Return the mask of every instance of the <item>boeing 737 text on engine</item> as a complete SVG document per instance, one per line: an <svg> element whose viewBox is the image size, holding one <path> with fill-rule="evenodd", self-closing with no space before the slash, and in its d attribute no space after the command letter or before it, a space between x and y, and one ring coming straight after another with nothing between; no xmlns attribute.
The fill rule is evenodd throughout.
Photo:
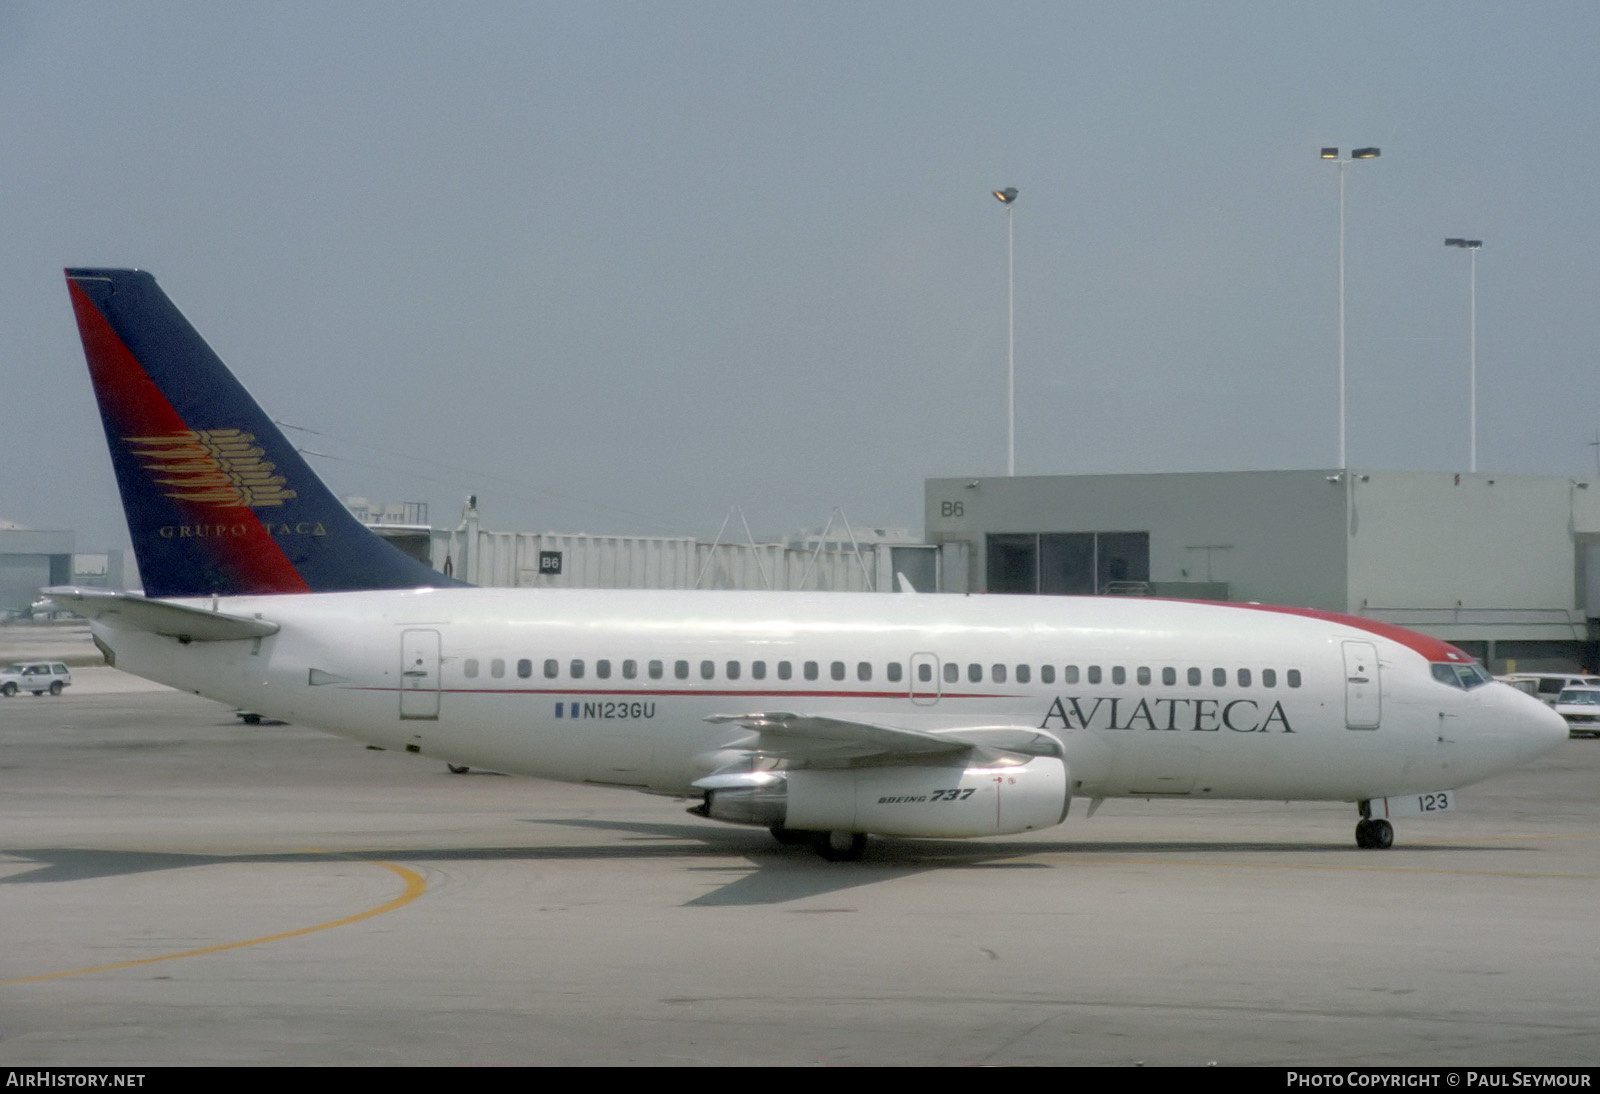
<svg viewBox="0 0 1600 1094"><path fill-rule="evenodd" d="M1060 824L1073 798L1154 797L1348 801L1358 806L1357 844L1385 848L1394 838L1388 816L1452 807L1453 789L1522 764L1567 738L1565 722L1537 700L1495 681L1465 653L1447 643L1380 622L1311 610L1121 598L471 588L408 558L358 523L329 491L146 272L71 268L67 280L146 593L52 589L53 599L90 618L97 640L119 668L265 715L461 765L689 797L702 817L768 827L782 842L808 842L829 859L859 857L867 836L962 837L1017 833Z"/></svg>

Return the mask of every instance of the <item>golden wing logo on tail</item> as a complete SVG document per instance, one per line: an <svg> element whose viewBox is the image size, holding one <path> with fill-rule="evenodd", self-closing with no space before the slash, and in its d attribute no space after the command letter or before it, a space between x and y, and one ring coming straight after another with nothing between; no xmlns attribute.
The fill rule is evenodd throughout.
<svg viewBox="0 0 1600 1094"><path fill-rule="evenodd" d="M275 465L263 458L264 450L256 445L254 435L236 428L177 432L155 436L123 438L159 483L170 488L164 495L170 498L221 507L271 507L297 496L295 492L284 488L287 480L276 472Z"/></svg>

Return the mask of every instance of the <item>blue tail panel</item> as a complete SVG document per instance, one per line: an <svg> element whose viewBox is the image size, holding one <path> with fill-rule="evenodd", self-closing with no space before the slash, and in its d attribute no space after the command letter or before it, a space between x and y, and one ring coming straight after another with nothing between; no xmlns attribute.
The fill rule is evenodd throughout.
<svg viewBox="0 0 1600 1094"><path fill-rule="evenodd" d="M327 488L149 275L138 270L68 269L66 276L147 596L162 597L344 591L462 585L407 556L360 524Z"/></svg>

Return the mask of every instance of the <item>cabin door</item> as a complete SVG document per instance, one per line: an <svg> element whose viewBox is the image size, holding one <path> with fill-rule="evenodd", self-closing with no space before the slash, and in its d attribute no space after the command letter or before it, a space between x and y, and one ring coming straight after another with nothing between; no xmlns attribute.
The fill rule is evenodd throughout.
<svg viewBox="0 0 1600 1094"><path fill-rule="evenodd" d="M401 658L400 714L401 720L438 720L440 708L440 636L438 631L413 629L402 631Z"/></svg>
<svg viewBox="0 0 1600 1094"><path fill-rule="evenodd" d="M1343 645L1347 729L1377 729L1380 723L1381 711L1380 673L1376 648L1372 643L1357 641L1345 641Z"/></svg>

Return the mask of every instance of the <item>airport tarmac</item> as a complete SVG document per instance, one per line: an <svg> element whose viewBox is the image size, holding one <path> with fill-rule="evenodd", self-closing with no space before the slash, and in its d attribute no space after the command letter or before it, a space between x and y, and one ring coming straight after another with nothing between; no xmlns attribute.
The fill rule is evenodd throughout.
<svg viewBox="0 0 1600 1094"><path fill-rule="evenodd" d="M79 667L65 696L0 698L0 1064L138 1066L184 1064L607 1064L1594 1065L1600 1062L1600 741L1571 740L1533 766L1463 791L1458 813L1400 821L1392 851L1357 851L1352 805L1111 801L1087 821L1080 801L1064 826L1032 836L972 841L873 841L863 862L831 865L804 849L779 848L765 832L696 819L675 800L482 773L454 776L436 761L371 750L297 726L241 726L226 708L100 667Z"/></svg>

